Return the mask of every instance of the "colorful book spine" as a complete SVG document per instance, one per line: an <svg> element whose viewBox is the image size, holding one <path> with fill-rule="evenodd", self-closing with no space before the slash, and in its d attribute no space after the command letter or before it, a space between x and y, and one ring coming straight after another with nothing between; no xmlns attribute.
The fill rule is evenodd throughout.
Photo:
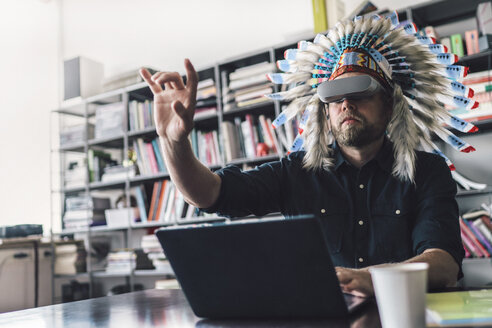
<svg viewBox="0 0 492 328"><path fill-rule="evenodd" d="M476 248L477 252L477 254L478 252L480 257L490 257L490 255L487 251L481 244L465 223L463 219L460 218L460 221L461 229L473 244Z"/></svg>
<svg viewBox="0 0 492 328"><path fill-rule="evenodd" d="M149 160L151 167L151 172L154 173L158 173L159 171L156 158L154 152L153 147L151 142L147 143L145 143L146 150L147 152L147 156Z"/></svg>
<svg viewBox="0 0 492 328"><path fill-rule="evenodd" d="M168 180L163 180L162 183L160 192L158 200L157 209L155 214L153 218L154 221L158 221L160 217L162 211L164 211L163 206L163 200L165 193L166 187Z"/></svg>
<svg viewBox="0 0 492 328"><path fill-rule="evenodd" d="M461 34L455 34L450 37L451 41L451 47L452 53L456 54L459 57L463 57L464 55L464 51L463 42Z"/></svg>
<svg viewBox="0 0 492 328"><path fill-rule="evenodd" d="M480 219L479 217L478 219L473 222L473 224L476 228L480 230L482 234L488 241L492 246L492 231L490 231Z"/></svg>
<svg viewBox="0 0 492 328"><path fill-rule="evenodd" d="M162 154L160 150L159 143L158 139L157 138L151 141L152 144L157 162L158 166L160 172L165 172L166 170L165 164L164 161Z"/></svg>
<svg viewBox="0 0 492 328"><path fill-rule="evenodd" d="M468 248L472 256L478 258L483 256L474 244L465 233L461 229L461 236L463 244Z"/></svg>
<svg viewBox="0 0 492 328"><path fill-rule="evenodd" d="M478 31L476 30L465 31L465 37L466 49L467 55L471 55L480 52L479 48L478 37Z"/></svg>
<svg viewBox="0 0 492 328"><path fill-rule="evenodd" d="M473 225L471 221L467 220L465 220L464 219L465 225L466 223L470 230L481 244L487 251L488 253L489 258L491 253L492 255L492 246L479 230Z"/></svg>
<svg viewBox="0 0 492 328"><path fill-rule="evenodd" d="M159 184L162 182L155 182L153 186L153 191L152 193L150 206L148 216L148 221L152 221L153 220L153 216L154 210L155 209L157 205L156 204L158 197L157 195L158 193Z"/></svg>

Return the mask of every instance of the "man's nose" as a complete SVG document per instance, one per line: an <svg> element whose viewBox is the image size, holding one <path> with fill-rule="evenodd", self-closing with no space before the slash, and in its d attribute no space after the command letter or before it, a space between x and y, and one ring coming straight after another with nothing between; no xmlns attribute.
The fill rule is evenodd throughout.
<svg viewBox="0 0 492 328"><path fill-rule="evenodd" d="M355 110L356 108L356 106L353 100L345 98L342 103L342 109L343 111L350 110Z"/></svg>

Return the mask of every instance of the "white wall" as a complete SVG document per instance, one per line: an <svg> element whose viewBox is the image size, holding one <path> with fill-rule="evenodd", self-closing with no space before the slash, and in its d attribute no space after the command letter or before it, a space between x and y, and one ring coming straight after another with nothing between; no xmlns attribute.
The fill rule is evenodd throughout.
<svg viewBox="0 0 492 328"><path fill-rule="evenodd" d="M50 195L49 172L49 111L57 106L57 8L54 2L44 2L37 0L1 0L0 5L0 39L1 43L0 62L0 144L0 225L10 225L24 223L45 224L49 222ZM45 229L49 229L49 225L45 225Z"/></svg>
<svg viewBox="0 0 492 328"><path fill-rule="evenodd" d="M101 62L105 65L106 75L113 75L146 65L165 70L177 70L183 72L182 61L185 57L191 58L197 68L203 68L225 59L287 41L296 41L306 35L310 35L313 26L311 0L189 0L185 1L165 0L1 0L0 5L0 39L2 43L2 51L0 55L0 89L2 93L0 98L1 124L0 134L2 157L0 164L0 225L23 223L43 223L47 232L50 227L49 111L57 107L62 94L59 90L59 69L61 61L57 56L66 59L81 55ZM376 6L394 9L404 6L403 2L387 0L374 0ZM350 11L358 4L359 0L347 0L345 10ZM56 38L59 32L57 24L59 17L62 22L61 39ZM60 222L57 218L54 225L55 230L59 230ZM414 0L404 5L424 2L421 0Z"/></svg>

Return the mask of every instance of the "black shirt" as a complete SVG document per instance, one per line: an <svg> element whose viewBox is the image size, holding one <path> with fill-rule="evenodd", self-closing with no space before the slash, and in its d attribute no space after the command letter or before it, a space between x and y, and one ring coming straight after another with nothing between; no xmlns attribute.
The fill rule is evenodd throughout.
<svg viewBox="0 0 492 328"><path fill-rule="evenodd" d="M393 156L392 143L387 139L375 158L358 169L345 160L335 143L334 169L330 170L311 171L301 168L305 151L294 152L278 161L263 164L251 170L243 171L234 166L228 166L216 172L222 179L220 194L216 203L205 211L228 217L238 217L253 214L259 216L274 212L280 212L287 218L302 214L315 214L319 215L330 245L333 261L336 266L359 268L382 263L401 262L417 255L430 248L439 248L451 254L460 267L464 254L461 242L456 199L456 185L445 162L440 156L420 151L416 151L416 166L415 183L401 181L392 175Z"/></svg>

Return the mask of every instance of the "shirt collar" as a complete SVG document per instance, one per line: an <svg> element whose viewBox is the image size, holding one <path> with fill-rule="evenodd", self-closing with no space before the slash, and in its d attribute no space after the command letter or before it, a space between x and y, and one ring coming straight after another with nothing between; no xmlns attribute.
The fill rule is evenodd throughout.
<svg viewBox="0 0 492 328"><path fill-rule="evenodd" d="M383 141L382 147L372 161L376 161L376 162L382 169L391 173L392 171L392 166L394 161L393 148L393 144L386 136ZM339 146L337 144L334 140L332 147L335 153L334 155L335 163L335 171L344 163L351 165L345 158L340 150Z"/></svg>

